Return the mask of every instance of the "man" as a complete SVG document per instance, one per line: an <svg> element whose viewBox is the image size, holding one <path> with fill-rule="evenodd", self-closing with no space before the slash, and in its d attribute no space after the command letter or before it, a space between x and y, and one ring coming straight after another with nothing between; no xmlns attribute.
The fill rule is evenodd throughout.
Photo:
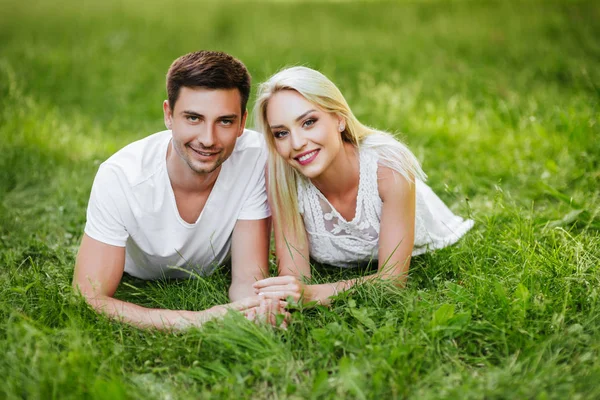
<svg viewBox="0 0 600 400"><path fill-rule="evenodd" d="M240 61L222 52L200 51L183 56L174 61L167 74L168 99L163 103L164 119L168 130L151 135L120 150L100 166L93 185L88 206L85 230L77 258L73 283L94 309L111 317L137 326L176 329L198 326L233 309L242 312L249 318L271 311L279 311L279 304L255 296L252 283L268 275L269 216L264 177L264 170L267 154L262 137L256 132L244 129L247 115L246 107L250 90L250 74ZM232 303L202 311L150 309L112 298L124 272L141 279L174 278L188 278L191 273L209 274L230 256L232 269L232 282L229 292Z"/></svg>

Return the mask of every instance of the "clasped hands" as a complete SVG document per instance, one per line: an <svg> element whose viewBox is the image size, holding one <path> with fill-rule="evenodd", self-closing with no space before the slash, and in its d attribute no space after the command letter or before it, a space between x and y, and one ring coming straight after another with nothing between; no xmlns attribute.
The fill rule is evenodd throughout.
<svg viewBox="0 0 600 400"><path fill-rule="evenodd" d="M260 300L260 306L248 310L244 313L248 319L253 320L264 321L275 326L279 325L277 315L283 315L283 321L280 326L286 328L290 315L286 308L290 299L295 303L302 301L311 301L312 297L308 286L294 276L279 276L264 279L254 283L253 287ZM282 321L280 316L279 321Z"/></svg>
<svg viewBox="0 0 600 400"><path fill-rule="evenodd" d="M248 320L258 323L265 323L276 327L280 327L286 329L289 321L290 315L286 309L287 303L279 299L261 296L256 295L224 305L216 306L209 310L213 316L223 316L231 310L240 312Z"/></svg>
<svg viewBox="0 0 600 400"><path fill-rule="evenodd" d="M261 297L286 301L292 300L294 303L307 302L314 300L310 285L307 285L294 276L278 276L268 278L255 282L253 286L255 293Z"/></svg>
<svg viewBox="0 0 600 400"><path fill-rule="evenodd" d="M290 315L286 308L288 305L288 300L298 303L301 301L308 302L312 300L311 292L308 286L294 276L280 276L263 279L254 283L253 286L256 296L246 298L229 304L224 306L218 306L213 308L213 312L223 315L229 310L233 310L241 312L248 320L286 328L289 321Z"/></svg>

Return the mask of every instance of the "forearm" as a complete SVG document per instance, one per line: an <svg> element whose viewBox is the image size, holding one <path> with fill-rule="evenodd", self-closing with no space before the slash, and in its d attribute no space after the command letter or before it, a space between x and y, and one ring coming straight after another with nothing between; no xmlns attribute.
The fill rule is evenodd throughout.
<svg viewBox="0 0 600 400"><path fill-rule="evenodd" d="M85 296L86 301L98 312L103 314L112 319L142 328L155 328L163 330L183 330L195 326L199 326L205 322L220 315L214 308L202 311L171 310L146 308L141 306L102 295L97 295L93 297L89 296Z"/></svg>
<svg viewBox="0 0 600 400"><path fill-rule="evenodd" d="M280 268L281 273L279 276L266 278L256 282L252 286L256 295L263 296L296 302L310 303L315 301L323 305L329 305L331 301L331 297L341 292L348 290L356 284L373 280L374 279L382 279L389 280L398 285L403 285L406 275L405 273L396 269L392 271L388 270L382 270L374 274L362 277L330 283L309 285L303 282L304 275L294 273L290 273L289 268Z"/></svg>
<svg viewBox="0 0 600 400"><path fill-rule="evenodd" d="M329 305L331 302L331 297L350 289L354 285L372 281L377 279L392 280L396 285L403 286L405 282L405 276L391 275L389 274L375 273L373 274L352 279L339 281L330 283L309 285L311 296L310 301L316 301L323 305Z"/></svg>
<svg viewBox="0 0 600 400"><path fill-rule="evenodd" d="M309 285L310 297L307 301L317 301L319 304L327 306L331 304L331 297L349 289L361 280L361 282L372 276L357 278L348 280L344 280L330 283Z"/></svg>

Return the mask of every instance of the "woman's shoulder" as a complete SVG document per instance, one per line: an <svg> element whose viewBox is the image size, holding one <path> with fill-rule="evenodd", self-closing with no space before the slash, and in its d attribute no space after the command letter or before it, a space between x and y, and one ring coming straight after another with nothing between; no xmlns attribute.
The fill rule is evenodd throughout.
<svg viewBox="0 0 600 400"><path fill-rule="evenodd" d="M378 131L374 131L374 132L366 136L361 140L360 144L362 147L369 148L375 147L381 145L386 145L400 143L395 137L390 134L386 132Z"/></svg>
<svg viewBox="0 0 600 400"><path fill-rule="evenodd" d="M376 131L362 139L359 146L360 151L374 156L378 158L386 158L391 153L396 153L401 156L410 151L405 145L391 134L386 132Z"/></svg>
<svg viewBox="0 0 600 400"><path fill-rule="evenodd" d="M426 176L422 170L420 164L410 149L403 143L390 134L385 132L376 131L363 139L360 144L361 150L375 158L380 167L385 167L399 173L410 181L415 177L426 181Z"/></svg>
<svg viewBox="0 0 600 400"><path fill-rule="evenodd" d="M393 144L394 139L387 135L383 133L376 132L365 137L361 140L358 147L361 159L374 160L379 160L382 154L381 150Z"/></svg>

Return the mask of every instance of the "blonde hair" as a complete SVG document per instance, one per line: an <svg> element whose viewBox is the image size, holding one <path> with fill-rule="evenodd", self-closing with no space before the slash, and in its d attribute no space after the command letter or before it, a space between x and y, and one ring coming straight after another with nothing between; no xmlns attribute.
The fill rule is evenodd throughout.
<svg viewBox="0 0 600 400"><path fill-rule="evenodd" d="M343 140L357 147L373 148L378 153L379 163L396 171L409 181L413 183L415 178L425 180L426 178L417 159L407 147L388 133L377 130L364 125L355 117L342 94L333 82L320 72L306 67L297 66L281 70L259 86L258 94L255 106L255 121L258 130L264 133L269 150L268 169L268 188L273 214L277 218L279 230L283 226L296 236L300 245L305 245L300 241L304 232L303 222L299 212L297 195L298 179L307 179L284 160L276 151L275 140L267 120L267 108L270 98L276 93L283 90L294 90L310 102L326 112L341 116L345 122L345 129L341 133Z"/></svg>

